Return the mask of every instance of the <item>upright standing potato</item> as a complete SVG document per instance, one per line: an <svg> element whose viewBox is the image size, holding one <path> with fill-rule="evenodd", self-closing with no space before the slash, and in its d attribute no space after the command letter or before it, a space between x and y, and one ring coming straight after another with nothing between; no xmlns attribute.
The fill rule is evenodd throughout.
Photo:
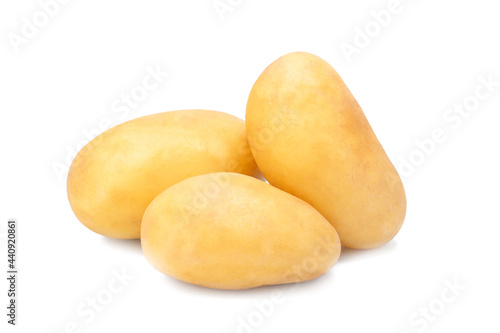
<svg viewBox="0 0 500 333"><path fill-rule="evenodd" d="M336 231L321 214L305 202L260 180L240 174L228 173L214 173L191 178L174 185L159 195L148 207L142 222L141 243L146 258L157 270L180 280L202 286L221 289L243 289L266 285L290 283L314 279L329 270L338 259L340 252L340 242Z"/></svg>
<svg viewBox="0 0 500 333"><path fill-rule="evenodd" d="M244 122L236 117L222 112L199 110L184 110L161 113L138 118L114 127L95 138L80 151L70 167L67 183L68 196L72 209L79 220L90 229L105 236L128 239L139 238L143 213L154 198L167 188L189 177L215 172L226 171L255 175L258 171L247 142Z"/></svg>
<svg viewBox="0 0 500 333"><path fill-rule="evenodd" d="M247 133L253 155L262 173L270 183L308 202L326 217L337 231L344 246L363 249L377 247L391 240L401 228L406 213L406 199L401 179L376 137L362 110L351 93L335 70L326 62L317 56L306 53L291 53L278 59L263 72L254 85L248 100L246 117Z"/></svg>

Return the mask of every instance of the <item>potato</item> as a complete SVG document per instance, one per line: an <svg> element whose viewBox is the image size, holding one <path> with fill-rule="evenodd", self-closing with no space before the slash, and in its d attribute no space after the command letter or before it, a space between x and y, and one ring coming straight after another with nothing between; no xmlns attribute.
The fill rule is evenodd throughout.
<svg viewBox="0 0 500 333"><path fill-rule="evenodd" d="M319 211L336 229L344 246L362 249L377 247L391 240L401 228L406 213L406 197L400 177L376 137L361 108L336 71L326 62L317 56L306 53L291 53L280 58L265 69L252 88L248 101L246 119L247 133L254 158L266 179L273 185L306 201Z"/></svg>
<svg viewBox="0 0 500 333"><path fill-rule="evenodd" d="M307 203L260 180L244 175L232 173L215 173L187 179L167 189L151 203L143 217L141 239L144 254L149 262L159 271L182 281L206 287L221 289L245 289L259 286L289 283L314 279L328 271L338 259L341 247L337 233L324 217Z"/></svg>
<svg viewBox="0 0 500 333"><path fill-rule="evenodd" d="M140 226L143 214L147 207L155 197L167 188L187 178L198 175L221 171L228 171L254 175L258 172L247 142L244 122L234 116L220 112L201 110L183 110L150 115L126 122L105 132L86 145L78 154L70 167L67 183L67 190L70 203L75 215L85 226L99 234L114 238L131 239L140 238Z"/></svg>

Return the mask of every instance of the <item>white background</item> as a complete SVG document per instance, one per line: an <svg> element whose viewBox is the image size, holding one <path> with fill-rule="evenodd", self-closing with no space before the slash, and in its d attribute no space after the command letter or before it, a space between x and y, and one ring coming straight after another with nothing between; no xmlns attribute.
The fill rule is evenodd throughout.
<svg viewBox="0 0 500 333"><path fill-rule="evenodd" d="M6 267L5 223L9 217L19 219L19 290L18 327L6 325L6 280L1 282L1 331L63 333L67 324L75 320L82 332L239 332L395 332L500 332L499 203L500 86L460 123L443 119L448 109L472 97L482 77L500 81L499 7L494 0L457 1L401 0L401 10L364 46L348 61L340 46L353 43L357 31L374 20L370 13L388 8L389 0L346 1L233 0L233 10L220 17L209 0L173 1L73 0L63 5L50 21L16 50L9 39L22 33L23 17L30 19L42 9L36 0L1 1L0 8L0 129L1 165L0 218L2 222L1 267ZM139 241L109 240L86 229L74 216L66 199L65 176L54 171L54 166L67 164L71 154L85 138L88 131L95 136L102 120L116 124L135 117L170 110L194 108L221 110L244 118L247 96L256 78L273 60L291 51L306 51L319 55L335 67L358 100L390 158L401 172L400 160L422 157L414 140L429 139L438 127L446 133L446 142L438 143L412 172L404 172L409 207L405 224L396 238L384 247L369 251L344 250L337 266L319 279L295 286L272 286L243 291L218 291L185 284L156 272L143 258ZM170 72L168 77L126 116L112 111L115 100L141 84L148 67ZM135 278L87 323L76 311L88 298L105 293L114 271L124 270ZM275 305L273 313L263 319L254 302L268 302L275 291L283 292L284 303ZM446 304L440 300L442 293L451 298L446 280L467 287ZM430 306L436 315L422 321L417 312ZM251 316L254 327L238 328Z"/></svg>

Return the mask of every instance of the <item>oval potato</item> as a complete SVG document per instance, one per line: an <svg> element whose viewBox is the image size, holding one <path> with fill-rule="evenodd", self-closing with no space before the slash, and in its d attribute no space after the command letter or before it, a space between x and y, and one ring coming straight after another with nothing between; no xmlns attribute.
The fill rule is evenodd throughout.
<svg viewBox="0 0 500 333"><path fill-rule="evenodd" d="M337 232L322 215L305 202L258 179L235 173L215 173L195 177L185 180L167 189L151 203L143 217L141 239L143 251L148 261L159 271L182 281L206 287L222 289L243 289L267 285L282 284L314 279L328 271L338 259L341 247Z"/></svg>
<svg viewBox="0 0 500 333"><path fill-rule="evenodd" d="M240 172L248 175L257 175L258 171L248 146L244 122L236 117L222 112L202 110L184 110L154 114L129 121L112 128L95 138L80 151L70 167L67 183L68 198L75 215L88 228L100 234L115 238L131 239L140 237L140 226L143 214L147 207L155 197L167 188L183 180L193 176L220 171Z"/></svg>
<svg viewBox="0 0 500 333"><path fill-rule="evenodd" d="M248 139L255 159L264 176L271 184L304 200L317 209L336 229L344 246L362 249L377 247L391 240L401 228L406 213L406 198L401 179L375 135L362 110L349 90L338 74L327 62L312 54L298 52L283 56L266 68L252 88L247 105L246 122Z"/></svg>

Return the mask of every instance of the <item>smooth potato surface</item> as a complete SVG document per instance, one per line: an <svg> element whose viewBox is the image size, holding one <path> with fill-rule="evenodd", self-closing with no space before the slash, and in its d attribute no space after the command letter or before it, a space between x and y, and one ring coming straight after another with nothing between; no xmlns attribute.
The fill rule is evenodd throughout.
<svg viewBox="0 0 500 333"><path fill-rule="evenodd" d="M329 270L338 259L341 247L337 233L324 217L307 203L258 179L235 173L214 173L187 179L169 188L158 196L149 206L143 218L141 239L143 251L147 259L157 270L182 281L206 287L222 289L245 289L259 286L289 283L314 279Z"/></svg>
<svg viewBox="0 0 500 333"><path fill-rule="evenodd" d="M143 214L147 207L155 197L167 188L189 177L219 171L228 171L256 175L257 169L247 142L244 122L234 116L221 112L201 110L185 110L155 114L132 120L112 128L95 138L80 151L71 165L67 182L67 192L72 209L79 220L90 229L100 234L116 238L131 239L140 237L140 226Z"/></svg>
<svg viewBox="0 0 500 333"><path fill-rule="evenodd" d="M308 202L327 218L336 229L344 246L363 249L377 247L391 240L401 228L406 213L406 197L400 177L379 142L359 105L336 71L324 60L311 54L298 52L283 56L266 68L253 87L248 100L246 119L247 133L254 158L263 174L271 184Z"/></svg>

